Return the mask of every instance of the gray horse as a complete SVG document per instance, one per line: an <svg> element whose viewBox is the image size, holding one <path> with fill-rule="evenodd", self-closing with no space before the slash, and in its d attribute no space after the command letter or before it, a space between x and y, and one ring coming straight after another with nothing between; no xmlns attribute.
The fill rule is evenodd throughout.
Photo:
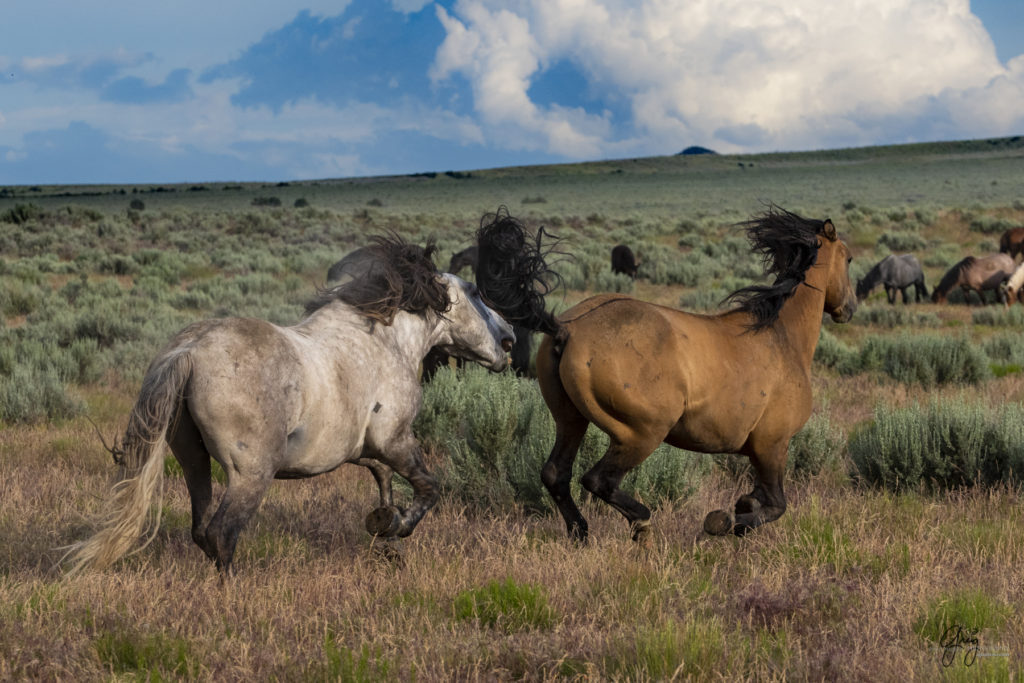
<svg viewBox="0 0 1024 683"><path fill-rule="evenodd" d="M887 298L890 304L895 304L897 291L901 292L904 305L908 302L907 290L912 284L915 288L915 301L919 303L928 297L923 271L919 262L912 254L887 256L872 267L865 276L857 281L856 288L856 295L859 300L864 300L878 284L882 284L885 289Z"/></svg>
<svg viewBox="0 0 1024 683"><path fill-rule="evenodd" d="M153 506L162 488L165 439L183 469L192 504L192 538L224 574L230 573L237 537L275 478L302 478L328 472L347 462L369 467L379 486L380 505L365 520L368 532L387 538L408 536L439 496L435 480L425 469L411 426L422 402L417 370L428 349L436 346L498 372L506 368L513 337L511 327L483 303L475 287L452 275L438 273L430 257L434 247L423 249L391 236L375 239L375 263L365 277L323 292L307 308L308 316L294 327L281 327L257 319L229 318L198 322L182 330L150 365L121 443L111 449L121 466L121 480L114 488L105 523L93 537L70 546L64 558L72 571L108 566L129 551L148 530L152 535L159 524L159 505ZM412 504L404 511L393 504L391 482L393 472L408 480L413 490ZM211 456L229 476L219 507L214 505L211 482Z"/></svg>

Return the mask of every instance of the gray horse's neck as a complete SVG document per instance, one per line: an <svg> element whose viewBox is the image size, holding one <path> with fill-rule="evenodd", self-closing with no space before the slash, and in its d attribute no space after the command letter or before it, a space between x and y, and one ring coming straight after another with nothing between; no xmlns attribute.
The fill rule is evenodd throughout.
<svg viewBox="0 0 1024 683"><path fill-rule="evenodd" d="M415 373L427 352L443 338L443 322L437 315L430 313L420 315L402 311L396 313L391 325L368 319L344 303L338 302L324 307L298 325L305 334L321 338L325 344L336 346L338 353L349 355L360 352L364 347L368 353L376 354L383 351L394 357L395 361Z"/></svg>

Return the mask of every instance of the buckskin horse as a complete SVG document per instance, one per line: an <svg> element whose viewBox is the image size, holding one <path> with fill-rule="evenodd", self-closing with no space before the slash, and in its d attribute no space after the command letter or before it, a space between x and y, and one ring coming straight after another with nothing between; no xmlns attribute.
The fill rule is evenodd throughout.
<svg viewBox="0 0 1024 683"><path fill-rule="evenodd" d="M732 511L716 510L706 516L703 529L710 534L742 533L781 516L786 507L783 485L789 442L810 417L812 406L810 371L824 311L837 323L850 320L858 304L848 276L850 253L830 220L809 220L773 206L765 214L744 223L754 251L762 256L767 274L775 276L773 284L748 286L731 294L734 309L715 315L693 314L615 294L592 296L556 317L544 308L544 297L552 287L541 244L543 229L534 237L503 209L484 217L477 237L480 248L477 282L486 300L510 320L545 333L537 355L538 382L556 425L555 443L540 476L564 519L570 538L585 542L589 528L571 496L572 466L589 424L594 424L611 437L605 455L582 477L581 486L620 512L628 520L634 541L647 542L650 537L650 510L618 487L625 474L642 463L661 442L698 452L746 454L754 467L754 490L738 499Z"/></svg>
<svg viewBox="0 0 1024 683"><path fill-rule="evenodd" d="M229 575L238 536L275 478L302 478L324 473L350 462L369 467L379 486L380 506L365 519L368 532L386 538L408 536L439 496L435 480L426 470L411 426L422 402L417 368L429 348L436 346L498 372L506 368L513 337L510 326L483 303L476 288L453 275L438 273L431 259L432 249L408 244L394 235L376 237L371 267L364 276L320 293L307 307L307 317L293 327L280 327L259 319L231 318L202 321L184 328L149 366L122 440L111 449L121 467L121 481L115 485L104 524L95 535L66 549L69 572L109 566L159 526L159 505L154 505L162 489L166 443L182 468L192 504L192 538L221 571ZM413 490L412 504L404 510L393 505L391 483L393 472L408 480ZM227 485L219 506L214 505L211 484L211 457L227 472Z"/></svg>

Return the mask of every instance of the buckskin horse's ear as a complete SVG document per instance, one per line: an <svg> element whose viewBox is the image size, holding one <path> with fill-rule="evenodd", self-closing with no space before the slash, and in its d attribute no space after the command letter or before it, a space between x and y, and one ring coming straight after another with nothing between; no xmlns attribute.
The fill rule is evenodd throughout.
<svg viewBox="0 0 1024 683"><path fill-rule="evenodd" d="M821 234L831 241L835 241L837 238L837 233L834 225L830 219L825 219L822 230Z"/></svg>

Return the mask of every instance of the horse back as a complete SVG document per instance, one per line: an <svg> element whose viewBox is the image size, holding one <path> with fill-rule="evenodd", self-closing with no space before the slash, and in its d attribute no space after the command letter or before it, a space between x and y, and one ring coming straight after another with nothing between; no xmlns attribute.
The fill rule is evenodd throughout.
<svg viewBox="0 0 1024 683"><path fill-rule="evenodd" d="M782 379L778 372L777 344L764 342L775 332L748 333L742 315L702 316L615 295L601 295L582 302L559 316L566 332L557 366L547 374L557 373L557 385L585 417L607 433L620 438L640 431L659 441L671 433L677 443L736 450L757 423L770 396L775 395ZM731 404L735 409L722 412L713 407ZM541 378L542 385L556 381L554 377ZM544 396L560 394L549 387Z"/></svg>

